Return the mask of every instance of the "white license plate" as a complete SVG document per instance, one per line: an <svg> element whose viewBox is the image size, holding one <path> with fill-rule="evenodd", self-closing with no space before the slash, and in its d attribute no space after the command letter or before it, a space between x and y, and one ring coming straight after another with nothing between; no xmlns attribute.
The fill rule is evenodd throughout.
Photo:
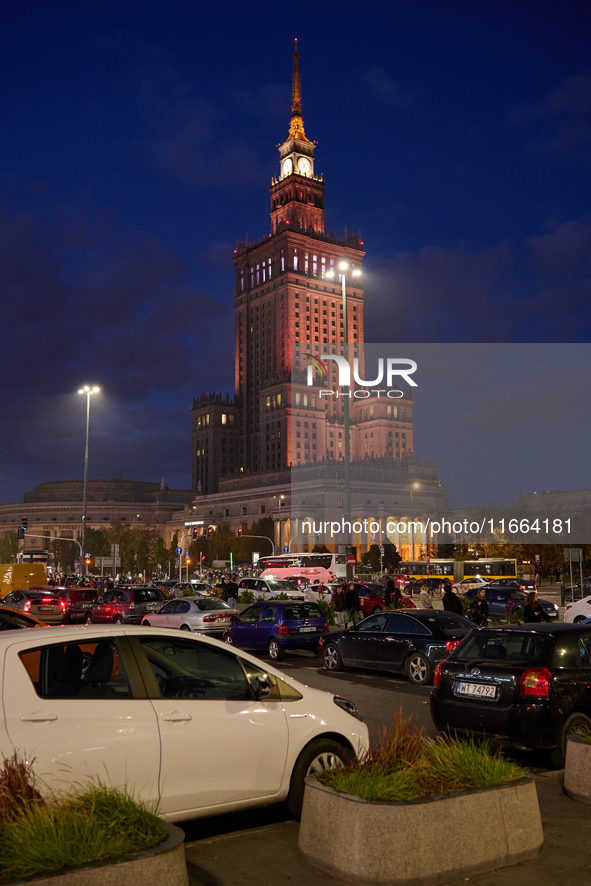
<svg viewBox="0 0 591 886"><path fill-rule="evenodd" d="M54 606L39 606L37 611L43 611L52 612L56 609L55 608Z"/></svg>
<svg viewBox="0 0 591 886"><path fill-rule="evenodd" d="M146 610L153 611L154 611L160 607L158 606L162 604L152 603L154 604L146 604L145 606Z"/></svg>
<svg viewBox="0 0 591 886"><path fill-rule="evenodd" d="M217 624L221 624L224 625L229 624L230 620L230 618L218 618L217 620Z"/></svg>
<svg viewBox="0 0 591 886"><path fill-rule="evenodd" d="M496 698L496 686L473 683L464 683L458 682L456 690L458 694L459 694L477 697L492 698Z"/></svg>
<svg viewBox="0 0 591 886"><path fill-rule="evenodd" d="M81 603L81 608L84 609L91 608L89 607L93 604L89 603L83 603L82 605Z"/></svg>
<svg viewBox="0 0 591 886"><path fill-rule="evenodd" d="M316 628L312 626L303 626L298 630L301 632L315 632Z"/></svg>

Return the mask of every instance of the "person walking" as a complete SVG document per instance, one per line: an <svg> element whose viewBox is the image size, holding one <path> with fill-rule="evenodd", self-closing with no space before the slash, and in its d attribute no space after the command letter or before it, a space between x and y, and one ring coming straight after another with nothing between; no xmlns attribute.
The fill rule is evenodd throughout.
<svg viewBox="0 0 591 886"><path fill-rule="evenodd" d="M344 627L346 618L345 595L342 586L337 586L332 596L332 603L334 606L334 612L335 624Z"/></svg>
<svg viewBox="0 0 591 886"><path fill-rule="evenodd" d="M458 596L453 591L451 584L446 584L444 590L442 597L443 609L447 611L454 612L458 614L463 614L463 608L462 603Z"/></svg>
<svg viewBox="0 0 591 886"><path fill-rule="evenodd" d="M386 583L384 594L384 604L386 609L392 609L392 596L395 591L395 587L394 583L392 579L388 579Z"/></svg>
<svg viewBox="0 0 591 886"><path fill-rule="evenodd" d="M545 613L540 604L535 591L531 591L527 596L523 614L523 623L541 623L542 621L549 622L551 618Z"/></svg>
<svg viewBox="0 0 591 886"><path fill-rule="evenodd" d="M469 618L477 624L483 627L488 625L489 608L486 599L486 592L485 588L480 588L470 604L469 614Z"/></svg>
<svg viewBox="0 0 591 886"><path fill-rule="evenodd" d="M423 609L433 609L433 606L431 598L429 584L426 582L424 582L421 587L419 596L420 598L421 605Z"/></svg>
<svg viewBox="0 0 591 886"><path fill-rule="evenodd" d="M352 623L355 627L359 620L360 603L359 596L354 583L350 583L347 588L345 595L346 620L345 627L348 627Z"/></svg>

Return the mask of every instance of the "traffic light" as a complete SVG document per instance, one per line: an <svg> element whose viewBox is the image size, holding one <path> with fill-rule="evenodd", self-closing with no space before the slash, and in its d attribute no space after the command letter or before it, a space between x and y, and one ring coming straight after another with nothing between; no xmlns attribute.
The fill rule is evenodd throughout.
<svg viewBox="0 0 591 886"><path fill-rule="evenodd" d="M210 538L213 536L214 532L214 528L213 526L209 526L207 530L207 537Z"/></svg>
<svg viewBox="0 0 591 886"><path fill-rule="evenodd" d="M242 528L238 528L237 533L238 537L241 537L243 532Z"/></svg>
<svg viewBox="0 0 591 886"><path fill-rule="evenodd" d="M91 565L91 557L86 557L85 560L86 567L87 566Z"/></svg>
<svg viewBox="0 0 591 886"><path fill-rule="evenodd" d="M23 517L21 521L21 529L25 532L26 532L28 524L28 519L27 517Z"/></svg>
<svg viewBox="0 0 591 886"><path fill-rule="evenodd" d="M25 535L25 533L22 527L23 526L19 527L18 526L17 535L18 539L24 539Z"/></svg>
<svg viewBox="0 0 591 886"><path fill-rule="evenodd" d="M201 557L201 562L204 563L206 559L206 557L204 553Z"/></svg>
<svg viewBox="0 0 591 886"><path fill-rule="evenodd" d="M185 562L188 566L191 562L191 558L188 556L186 556L185 558Z"/></svg>
<svg viewBox="0 0 591 886"><path fill-rule="evenodd" d="M192 538L195 539L199 537L200 531L200 527L194 527L192 530Z"/></svg>

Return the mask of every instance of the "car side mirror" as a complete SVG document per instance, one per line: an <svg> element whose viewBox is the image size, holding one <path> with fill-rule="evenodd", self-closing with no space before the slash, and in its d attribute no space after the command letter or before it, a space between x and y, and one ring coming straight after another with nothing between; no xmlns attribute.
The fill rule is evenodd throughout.
<svg viewBox="0 0 591 886"><path fill-rule="evenodd" d="M271 693L271 685L268 679L261 677L257 677L257 686L255 692L255 696L257 700L261 700L268 697Z"/></svg>

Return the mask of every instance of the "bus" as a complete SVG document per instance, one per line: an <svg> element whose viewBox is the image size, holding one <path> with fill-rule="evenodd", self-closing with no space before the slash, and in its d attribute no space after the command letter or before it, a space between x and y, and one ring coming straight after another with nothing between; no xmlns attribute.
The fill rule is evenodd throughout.
<svg viewBox="0 0 591 886"><path fill-rule="evenodd" d="M345 554L317 553L297 553L295 554L284 554L259 558L257 565L262 571L260 577L278 579L293 576L301 576L308 579L311 583L318 582L327 582L335 578L344 580L346 576L346 558Z"/></svg>
<svg viewBox="0 0 591 886"><path fill-rule="evenodd" d="M484 558L477 560L429 559L419 561L402 561L398 567L398 571L416 580L432 577L447 577L453 582L457 582L463 579L477 576L487 580L493 580L503 578L518 578L517 559Z"/></svg>

